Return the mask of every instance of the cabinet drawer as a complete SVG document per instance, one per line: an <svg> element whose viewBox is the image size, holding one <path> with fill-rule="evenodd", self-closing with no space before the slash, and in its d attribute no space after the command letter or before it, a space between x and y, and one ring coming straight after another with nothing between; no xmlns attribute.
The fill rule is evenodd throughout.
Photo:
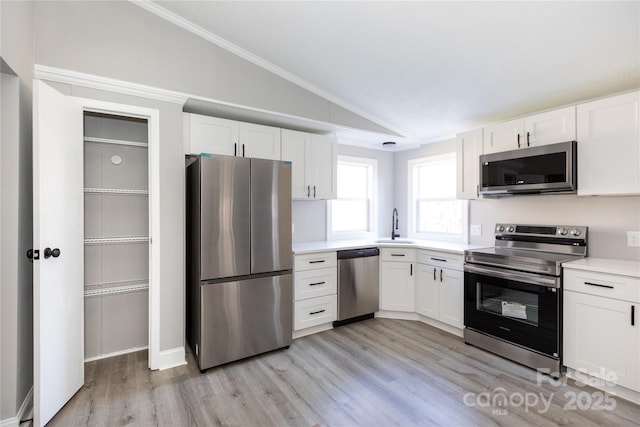
<svg viewBox="0 0 640 427"><path fill-rule="evenodd" d="M417 250L417 262L443 268L448 268L458 270L462 270L463 266L463 255L454 253L424 250Z"/></svg>
<svg viewBox="0 0 640 427"><path fill-rule="evenodd" d="M325 268L295 272L294 276L295 286L295 290L294 297L295 301L299 301L312 298L329 295L337 293L337 273L335 268Z"/></svg>
<svg viewBox="0 0 640 427"><path fill-rule="evenodd" d="M415 250L412 248L381 248L381 257L382 261L401 262L411 262L415 261Z"/></svg>
<svg viewBox="0 0 640 427"><path fill-rule="evenodd" d="M295 255L294 260L294 270L298 271L316 269L330 267L335 267L337 264L337 255L335 251L325 252L299 255Z"/></svg>
<svg viewBox="0 0 640 427"><path fill-rule="evenodd" d="M627 276L623 276L603 273L583 271L570 269L565 269L563 273L564 283L564 289L594 295L607 297L636 303L640 303L640 279Z"/></svg>
<svg viewBox="0 0 640 427"><path fill-rule="evenodd" d="M331 322L336 320L337 306L337 294L326 296L300 301L294 303L294 330L299 330Z"/></svg>

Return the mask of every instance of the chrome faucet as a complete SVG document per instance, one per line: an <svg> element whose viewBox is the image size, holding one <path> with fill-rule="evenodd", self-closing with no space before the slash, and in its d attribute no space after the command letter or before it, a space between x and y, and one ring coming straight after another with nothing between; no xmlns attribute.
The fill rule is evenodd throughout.
<svg viewBox="0 0 640 427"><path fill-rule="evenodd" d="M397 208L393 208L392 219L391 240L395 240L396 237L400 237L400 235L395 233L395 230L398 230L398 212Z"/></svg>

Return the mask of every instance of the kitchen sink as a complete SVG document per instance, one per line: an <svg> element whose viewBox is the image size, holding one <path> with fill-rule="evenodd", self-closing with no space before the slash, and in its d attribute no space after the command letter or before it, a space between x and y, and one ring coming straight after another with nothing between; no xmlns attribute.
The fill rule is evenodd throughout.
<svg viewBox="0 0 640 427"><path fill-rule="evenodd" d="M375 243L392 244L412 244L416 242L413 240L401 238L397 238L393 240L389 238L385 239L381 239L375 240Z"/></svg>

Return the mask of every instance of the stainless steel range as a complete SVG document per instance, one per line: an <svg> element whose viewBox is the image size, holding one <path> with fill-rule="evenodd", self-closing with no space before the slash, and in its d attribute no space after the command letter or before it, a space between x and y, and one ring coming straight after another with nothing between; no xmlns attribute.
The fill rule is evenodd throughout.
<svg viewBox="0 0 640 427"><path fill-rule="evenodd" d="M464 310L465 322L464 338L465 342L492 352L538 370L544 371L556 376L562 371L562 263L586 256L588 227L579 226L566 226L495 224L495 246L466 251L464 268L465 294Z"/></svg>

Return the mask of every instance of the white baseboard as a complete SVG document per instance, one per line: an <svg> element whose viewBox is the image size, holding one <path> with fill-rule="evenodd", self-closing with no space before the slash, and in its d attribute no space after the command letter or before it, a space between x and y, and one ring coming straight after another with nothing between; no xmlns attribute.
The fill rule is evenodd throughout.
<svg viewBox="0 0 640 427"><path fill-rule="evenodd" d="M31 387L17 413L14 417L2 420L0 420L0 427L18 427L21 421L24 417L26 413L27 409L31 408L33 404L33 387Z"/></svg>
<svg viewBox="0 0 640 427"><path fill-rule="evenodd" d="M419 320L418 315L414 312L407 312L391 311L381 310L375 313L375 317L380 318L396 319L403 320L412 320L414 321Z"/></svg>
<svg viewBox="0 0 640 427"><path fill-rule="evenodd" d="M463 337L463 330L450 325L444 323L434 319L417 314L418 320L424 323L459 337Z"/></svg>
<svg viewBox="0 0 640 427"><path fill-rule="evenodd" d="M87 358L85 358L84 363L108 358L121 355L139 351L146 350L148 349L148 346L144 346L142 347L137 347L105 354Z"/></svg>
<svg viewBox="0 0 640 427"><path fill-rule="evenodd" d="M187 364L185 350L184 346L166 350L160 352L158 362L158 369L163 370Z"/></svg>
<svg viewBox="0 0 640 427"><path fill-rule="evenodd" d="M301 338L302 337L321 332L332 329L333 327L332 322L328 323L311 327L296 331L293 331L293 339Z"/></svg>

